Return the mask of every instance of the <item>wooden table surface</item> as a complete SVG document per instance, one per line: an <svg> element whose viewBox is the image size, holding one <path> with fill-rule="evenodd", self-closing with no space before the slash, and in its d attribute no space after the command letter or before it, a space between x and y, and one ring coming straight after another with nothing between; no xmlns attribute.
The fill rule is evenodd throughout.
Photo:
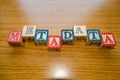
<svg viewBox="0 0 120 80"><path fill-rule="evenodd" d="M0 80L51 80L57 76L63 76L61 77L66 78L69 80L120 80L120 1L118 0L0 0ZM50 33L51 34L55 34L59 35L62 28L71 28L75 25L86 25L88 29L89 28L98 28L103 32L113 32L115 35L117 42L117 46L113 49L111 50L107 49L101 50L100 48L99 50L97 46L86 46L85 47L84 42L79 42L72 46L71 45L67 46L62 46L62 48L61 52L48 52L47 50L47 46L38 46L38 47L34 45L34 42L27 42L25 43L25 47L10 47L6 41L9 29L10 30L22 30L23 25L34 25L38 26L38 29L49 29Z"/></svg>

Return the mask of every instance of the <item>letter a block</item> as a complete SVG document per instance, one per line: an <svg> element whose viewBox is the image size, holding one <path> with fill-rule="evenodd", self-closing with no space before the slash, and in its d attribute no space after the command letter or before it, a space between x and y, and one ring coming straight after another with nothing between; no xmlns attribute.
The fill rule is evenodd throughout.
<svg viewBox="0 0 120 80"><path fill-rule="evenodd" d="M59 36L50 36L49 35L48 40L47 46L49 51L60 51L61 47L61 37Z"/></svg>
<svg viewBox="0 0 120 80"><path fill-rule="evenodd" d="M98 29L88 29L87 32L88 35L87 42L88 45L95 45L99 46L101 42L100 30Z"/></svg>
<svg viewBox="0 0 120 80"><path fill-rule="evenodd" d="M101 33L102 41L100 47L105 48L111 48L111 49L115 47L116 45L116 40L113 34L114 33L108 32L104 33Z"/></svg>
<svg viewBox="0 0 120 80"><path fill-rule="evenodd" d="M12 46L23 46L22 31L20 30L11 30L10 32L9 30L8 39L7 37L7 42Z"/></svg>
<svg viewBox="0 0 120 80"><path fill-rule="evenodd" d="M35 37L34 36L34 41L36 45L43 45L41 44L45 45L44 44L46 45L48 40L48 30L36 30Z"/></svg>
<svg viewBox="0 0 120 80"><path fill-rule="evenodd" d="M69 29L65 29L61 30L62 43L62 44L66 44L69 45L74 44L74 34L73 30Z"/></svg>
<svg viewBox="0 0 120 80"><path fill-rule="evenodd" d="M87 39L87 35L86 26L74 26L73 29L74 27L74 31L75 41L86 41Z"/></svg>
<svg viewBox="0 0 120 80"><path fill-rule="evenodd" d="M36 29L36 26L24 26L22 32L22 36L25 41L34 41L34 37Z"/></svg>

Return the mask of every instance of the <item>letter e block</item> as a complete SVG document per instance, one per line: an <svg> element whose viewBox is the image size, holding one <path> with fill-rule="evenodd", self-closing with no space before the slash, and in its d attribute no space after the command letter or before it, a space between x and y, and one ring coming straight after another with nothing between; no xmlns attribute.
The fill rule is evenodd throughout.
<svg viewBox="0 0 120 80"><path fill-rule="evenodd" d="M116 45L116 40L113 33L111 32L104 32L106 33L101 33L102 41L100 47L104 48L108 48L111 49L115 47Z"/></svg>
<svg viewBox="0 0 120 80"><path fill-rule="evenodd" d="M95 45L99 46L101 42L100 30L98 29L88 29L87 32L88 36L87 39L87 43L90 47L90 45Z"/></svg>
<svg viewBox="0 0 120 80"><path fill-rule="evenodd" d="M62 37L53 35L48 37L48 41L47 46L49 51L60 51L61 47L61 38Z"/></svg>
<svg viewBox="0 0 120 80"><path fill-rule="evenodd" d="M36 29L36 26L30 26L32 25L28 26L23 26L22 35L23 39L26 41L34 41L34 37Z"/></svg>
<svg viewBox="0 0 120 80"><path fill-rule="evenodd" d="M86 41L87 39L87 35L86 26L74 26L73 29L74 27L74 31L75 41Z"/></svg>
<svg viewBox="0 0 120 80"><path fill-rule="evenodd" d="M62 29L61 31L62 43L63 44L70 45L74 44L74 34L73 30L69 29Z"/></svg>
<svg viewBox="0 0 120 80"><path fill-rule="evenodd" d="M34 41L36 45L43 45L41 44L45 45L44 44L46 45L48 40L48 30L36 30L35 37L34 36Z"/></svg>
<svg viewBox="0 0 120 80"><path fill-rule="evenodd" d="M9 45L14 46L23 46L22 31L20 30L11 30L10 32L9 30L7 41L9 44Z"/></svg>

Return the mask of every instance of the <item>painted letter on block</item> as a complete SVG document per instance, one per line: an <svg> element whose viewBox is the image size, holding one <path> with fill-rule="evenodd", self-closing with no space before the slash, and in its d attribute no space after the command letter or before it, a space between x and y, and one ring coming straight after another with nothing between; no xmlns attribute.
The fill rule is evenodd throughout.
<svg viewBox="0 0 120 80"><path fill-rule="evenodd" d="M74 27L74 31L75 41L86 41L87 39L87 35L86 26L74 26L73 29Z"/></svg>
<svg viewBox="0 0 120 80"><path fill-rule="evenodd" d="M48 30L36 30L35 36L34 39L35 42L47 42L48 38Z"/></svg>
<svg viewBox="0 0 120 80"><path fill-rule="evenodd" d="M33 42L35 33L36 27L37 26L24 26L22 32L22 36L24 40L32 40Z"/></svg>
<svg viewBox="0 0 120 80"><path fill-rule="evenodd" d="M98 29L88 29L87 32L88 36L87 43L90 45L95 45L99 46L101 42L100 30Z"/></svg>
<svg viewBox="0 0 120 80"><path fill-rule="evenodd" d="M116 41L114 36L113 33L109 32L105 32L107 33L101 33L102 41L101 45L103 46L107 46L106 47L108 46L112 46L113 48L116 44Z"/></svg>
<svg viewBox="0 0 120 80"><path fill-rule="evenodd" d="M48 30L36 30L36 32L34 38L35 45L44 45L42 44L46 45L48 40Z"/></svg>
<svg viewBox="0 0 120 80"><path fill-rule="evenodd" d="M61 37L59 36L49 36L48 39L48 45L47 43L48 48L61 48Z"/></svg>
<svg viewBox="0 0 120 80"><path fill-rule="evenodd" d="M11 30L10 32L9 30L8 39L7 37L7 42L12 46L22 46L23 44L22 35L22 31L20 30Z"/></svg>
<svg viewBox="0 0 120 80"><path fill-rule="evenodd" d="M74 34L73 30L66 29L62 29L64 30L61 30L61 34L63 42L64 41L73 41L74 39Z"/></svg>

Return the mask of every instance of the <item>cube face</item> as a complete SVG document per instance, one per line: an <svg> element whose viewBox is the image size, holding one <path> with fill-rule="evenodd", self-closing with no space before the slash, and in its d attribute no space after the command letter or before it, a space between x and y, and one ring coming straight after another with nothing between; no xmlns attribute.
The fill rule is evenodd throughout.
<svg viewBox="0 0 120 80"><path fill-rule="evenodd" d="M48 40L48 32L49 34L48 30L36 30L36 31L34 39L35 42L47 42Z"/></svg>
<svg viewBox="0 0 120 80"><path fill-rule="evenodd" d="M59 36L48 36L48 41L47 46L48 48L59 49L61 48L61 37Z"/></svg>
<svg viewBox="0 0 120 80"><path fill-rule="evenodd" d="M7 42L9 43L10 42L15 43L19 42L18 43L22 41L22 37L21 34L22 36L22 31L20 30L11 30L8 35Z"/></svg>
<svg viewBox="0 0 120 80"><path fill-rule="evenodd" d="M88 42L101 42L100 30L98 29L89 29L87 30L88 38Z"/></svg>
<svg viewBox="0 0 120 80"><path fill-rule="evenodd" d="M113 33L109 32L105 32L107 33L101 33L102 41L101 45L103 46L110 47L108 46L113 46L113 48L116 44L116 41L114 36Z"/></svg>
<svg viewBox="0 0 120 80"><path fill-rule="evenodd" d="M74 39L74 34L73 30L68 29L64 29L60 31L62 32L61 33L62 41L73 41Z"/></svg>
<svg viewBox="0 0 120 80"><path fill-rule="evenodd" d="M74 28L74 33L75 41L86 41L87 39L87 35L86 26L82 25L84 26L76 26L72 27Z"/></svg>
<svg viewBox="0 0 120 80"><path fill-rule="evenodd" d="M34 40L35 30L36 32L36 26L35 26L29 25L31 26L24 26L22 32L22 36L24 40Z"/></svg>
<svg viewBox="0 0 120 80"><path fill-rule="evenodd" d="M72 27L74 28L74 33L75 37L78 37L81 36L79 37L83 36L87 36L86 26L76 26Z"/></svg>

